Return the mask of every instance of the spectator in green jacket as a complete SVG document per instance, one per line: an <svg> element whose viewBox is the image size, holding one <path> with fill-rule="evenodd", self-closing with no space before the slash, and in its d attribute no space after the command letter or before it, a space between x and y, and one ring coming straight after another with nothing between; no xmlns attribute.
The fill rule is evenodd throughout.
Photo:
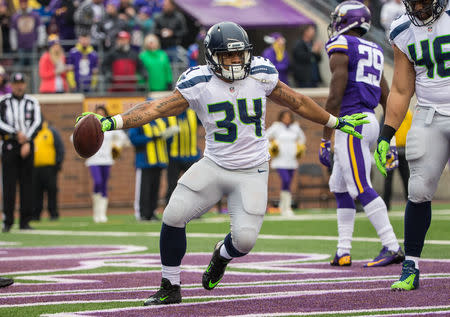
<svg viewBox="0 0 450 317"><path fill-rule="evenodd" d="M158 37L153 34L148 34L144 40L144 50L138 55L147 72L147 87L149 91L160 91L171 90L172 86L172 72L170 62L166 52L160 49L160 43Z"/></svg>

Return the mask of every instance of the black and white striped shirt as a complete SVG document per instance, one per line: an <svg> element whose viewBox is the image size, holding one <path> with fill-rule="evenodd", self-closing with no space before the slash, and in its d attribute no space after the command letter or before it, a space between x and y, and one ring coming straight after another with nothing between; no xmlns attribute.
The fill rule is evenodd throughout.
<svg viewBox="0 0 450 317"><path fill-rule="evenodd" d="M26 94L19 100L10 93L8 93L0 98L0 135L14 135L20 132L24 133L30 141L35 137L41 126L42 121L40 105L36 98Z"/></svg>

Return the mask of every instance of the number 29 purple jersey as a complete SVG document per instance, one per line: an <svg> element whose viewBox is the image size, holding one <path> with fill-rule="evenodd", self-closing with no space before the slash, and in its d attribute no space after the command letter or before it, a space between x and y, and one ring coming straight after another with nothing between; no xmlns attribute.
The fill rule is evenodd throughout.
<svg viewBox="0 0 450 317"><path fill-rule="evenodd" d="M330 39L326 44L326 50L329 57L334 53L338 52L346 54L349 58L348 67L348 80L346 89L343 98L340 110L340 116L361 112L374 112L374 108L378 105L381 94L380 82L382 77L384 62L383 49L377 44L354 36L344 35L340 35Z"/></svg>

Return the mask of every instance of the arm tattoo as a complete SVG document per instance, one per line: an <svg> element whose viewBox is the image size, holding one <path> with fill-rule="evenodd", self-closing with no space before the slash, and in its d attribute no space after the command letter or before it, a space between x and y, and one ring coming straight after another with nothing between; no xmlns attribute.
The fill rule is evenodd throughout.
<svg viewBox="0 0 450 317"><path fill-rule="evenodd" d="M287 106L292 109L296 109L301 107L302 103L301 97L300 99L299 97L294 94L290 93L281 87L280 87L275 90L275 92L276 96Z"/></svg>
<svg viewBox="0 0 450 317"><path fill-rule="evenodd" d="M163 108L172 103L176 103L183 99L179 96L174 96L169 99L161 102L156 106L156 109L164 110L161 108Z"/></svg>
<svg viewBox="0 0 450 317"><path fill-rule="evenodd" d="M185 99L180 95L174 95L158 100L146 101L138 104L133 107L123 114L124 120L124 126L129 127L138 126L153 120L157 118L169 116L181 111L184 105Z"/></svg>

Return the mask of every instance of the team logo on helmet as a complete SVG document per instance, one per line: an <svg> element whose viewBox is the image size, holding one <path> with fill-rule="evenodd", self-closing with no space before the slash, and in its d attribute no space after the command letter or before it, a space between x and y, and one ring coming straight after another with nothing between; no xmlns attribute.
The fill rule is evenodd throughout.
<svg viewBox="0 0 450 317"><path fill-rule="evenodd" d="M329 37L336 36L344 33L352 29L358 29L361 31L361 35L363 35L369 31L371 24L371 14L369 9L362 3L358 1L354 0L348 0L350 1L345 1L338 5L335 9L331 14L331 19L330 23L328 27L328 33Z"/></svg>

